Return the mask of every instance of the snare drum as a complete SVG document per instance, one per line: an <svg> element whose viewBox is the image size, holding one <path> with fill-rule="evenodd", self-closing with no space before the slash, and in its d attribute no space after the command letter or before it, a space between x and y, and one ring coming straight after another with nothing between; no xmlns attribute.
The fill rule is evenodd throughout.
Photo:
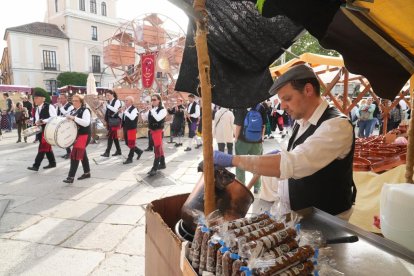
<svg viewBox="0 0 414 276"><path fill-rule="evenodd" d="M24 137L28 137L34 135L35 135L42 132L42 126L33 126L28 128L27 128L22 132Z"/></svg>
<svg viewBox="0 0 414 276"><path fill-rule="evenodd" d="M44 135L45 139L50 145L57 146L61 148L66 148L71 146L75 142L77 135L77 126L75 122L64 117L53 117L46 125Z"/></svg>

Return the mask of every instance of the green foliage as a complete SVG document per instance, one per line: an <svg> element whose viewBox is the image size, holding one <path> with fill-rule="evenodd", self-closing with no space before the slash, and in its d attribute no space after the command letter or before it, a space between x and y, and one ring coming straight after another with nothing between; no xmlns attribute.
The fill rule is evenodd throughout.
<svg viewBox="0 0 414 276"><path fill-rule="evenodd" d="M87 80L88 75L84 73L76 72L62 72L64 73L60 73L57 77L58 85L60 87L68 85L81 86L86 86Z"/></svg>
<svg viewBox="0 0 414 276"><path fill-rule="evenodd" d="M307 32L306 32L291 46L290 51L291 53L286 52L285 63L296 57L293 55L299 56L305 53L312 53L322 55L330 56L334 56L338 57L340 54L334 50L325 49L319 44L318 40ZM280 58L271 66L276 66L281 64L281 58ZM293 53L294 55L290 54Z"/></svg>
<svg viewBox="0 0 414 276"><path fill-rule="evenodd" d="M50 95L47 91L42 88L38 87L36 87L32 90L35 90L32 92L36 93L34 92L39 92L43 94L45 98L45 102L47 103L51 103L51 99Z"/></svg>

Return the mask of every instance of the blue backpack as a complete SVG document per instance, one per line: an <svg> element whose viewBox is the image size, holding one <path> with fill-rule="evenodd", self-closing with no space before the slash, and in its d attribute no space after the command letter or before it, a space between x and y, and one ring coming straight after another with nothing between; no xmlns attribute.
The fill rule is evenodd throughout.
<svg viewBox="0 0 414 276"><path fill-rule="evenodd" d="M244 121L244 125L243 134L247 142L260 142L262 139L262 131L263 121L261 113L259 111L261 106L259 103L253 110L253 108L247 113L245 118Z"/></svg>

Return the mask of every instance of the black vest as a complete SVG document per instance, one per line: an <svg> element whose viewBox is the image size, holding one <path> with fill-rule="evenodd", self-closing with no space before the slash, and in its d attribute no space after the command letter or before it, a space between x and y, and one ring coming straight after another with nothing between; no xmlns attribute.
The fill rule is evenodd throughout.
<svg viewBox="0 0 414 276"><path fill-rule="evenodd" d="M50 117L49 108L49 104L45 102L42 107L42 108L39 113L39 119L48 119Z"/></svg>
<svg viewBox="0 0 414 276"><path fill-rule="evenodd" d="M124 115L123 118L122 124L123 128L128 130L135 129L137 128L138 116L138 114L134 120L129 119L128 117ZM131 113L135 108L136 110L135 106L131 106L128 110L129 113Z"/></svg>
<svg viewBox="0 0 414 276"><path fill-rule="evenodd" d="M353 158L355 142L355 136L354 134L351 150L345 158L341 160L336 159L329 164L312 175L299 179L289 179L289 193L291 209L298 210L313 206L333 215L336 215L351 208L355 201L356 193L356 188L353 179ZM308 137L312 136L318 127L325 121L333 118L340 117L347 118L334 107L328 107L318 121L316 126L312 124L295 142L294 140L299 128L298 124L295 125L292 136L289 141L288 147L288 151L292 150L297 146L305 142Z"/></svg>
<svg viewBox="0 0 414 276"><path fill-rule="evenodd" d="M64 107L63 107L66 112L72 104L69 102L67 103L66 103ZM60 108L57 108L57 115L59 116L63 115L62 114L60 110Z"/></svg>
<svg viewBox="0 0 414 276"><path fill-rule="evenodd" d="M151 114L151 110L148 114L148 119L149 129L154 130L161 129L165 128L164 127L165 118L160 121L156 121L154 117ZM163 107L159 107L156 111L157 114L158 112L159 114L160 110L164 109Z"/></svg>
<svg viewBox="0 0 414 276"><path fill-rule="evenodd" d="M197 111L196 110L197 103L194 101L190 110L188 113L191 114L193 114ZM197 122L198 120L198 118L190 117L191 122Z"/></svg>
<svg viewBox="0 0 414 276"><path fill-rule="evenodd" d="M111 111L108 107L106 110L105 117L105 119L107 122L109 117L118 118L118 113L116 112ZM110 104L113 108L115 105L116 101L118 101L118 100L114 98L112 101L112 103Z"/></svg>
<svg viewBox="0 0 414 276"><path fill-rule="evenodd" d="M78 135L83 135L88 134L86 135L91 135L91 124L85 127L78 124L77 123L78 129ZM84 107L80 107L79 109L75 111L72 115L78 117L78 118L82 118L83 114L86 109L88 109L91 115L91 111L88 108Z"/></svg>

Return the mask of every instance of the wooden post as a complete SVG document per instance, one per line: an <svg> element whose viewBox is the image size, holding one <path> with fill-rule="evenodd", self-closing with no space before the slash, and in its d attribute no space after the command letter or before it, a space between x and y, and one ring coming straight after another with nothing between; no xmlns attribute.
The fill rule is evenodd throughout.
<svg viewBox="0 0 414 276"><path fill-rule="evenodd" d="M202 101L202 108L203 116L202 114L203 151L204 165L203 169L204 175L204 211L206 216L215 210L215 194L214 171L213 158L212 135L212 121L211 100L212 102L210 75L210 63L207 44L207 13L205 9L206 0L194 0L194 9L196 13L202 15L196 19L197 28L195 41L197 50L198 64L200 82Z"/></svg>
<svg viewBox="0 0 414 276"><path fill-rule="evenodd" d="M413 176L414 160L414 113L413 109L414 105L414 75L413 75L410 80L410 84L411 106L411 115L409 127L408 132L408 143L407 150L406 171L405 176L407 184L408 183L410 183L414 184Z"/></svg>
<svg viewBox="0 0 414 276"><path fill-rule="evenodd" d="M349 78L349 74L348 70L344 67L343 66L344 80L344 84L343 101L342 112L343 112L347 109L348 105L348 90ZM343 113L347 115L349 114L347 113Z"/></svg>

